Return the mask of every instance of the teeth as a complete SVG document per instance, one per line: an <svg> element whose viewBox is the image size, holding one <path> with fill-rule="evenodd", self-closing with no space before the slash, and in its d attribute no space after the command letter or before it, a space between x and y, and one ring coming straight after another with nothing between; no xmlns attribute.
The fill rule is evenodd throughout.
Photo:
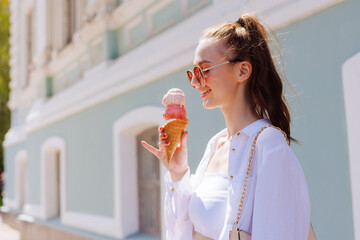
<svg viewBox="0 0 360 240"><path fill-rule="evenodd" d="M200 93L203 94L204 94L210 91L210 90L210 89L203 92Z"/></svg>

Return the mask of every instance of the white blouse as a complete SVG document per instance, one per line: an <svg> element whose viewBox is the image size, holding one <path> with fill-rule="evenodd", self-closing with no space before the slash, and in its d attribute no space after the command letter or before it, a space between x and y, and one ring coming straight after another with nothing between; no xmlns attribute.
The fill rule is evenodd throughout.
<svg viewBox="0 0 360 240"><path fill-rule="evenodd" d="M297 159L288 145L281 131L271 127L264 130L258 137L254 155L241 218L239 222L239 227L252 235L252 240L302 240L307 239L310 223L310 203L307 185L303 171ZM218 139L226 134L226 128L210 139L202 159L194 175L190 175L190 169L179 182L172 182L168 171L165 175L166 192L165 197L165 223L167 228L166 239L171 240L189 240L193 239L194 227L188 212L190 196L195 191L202 181L207 164L215 149ZM240 131L233 137L230 145L228 169L228 176L229 180L227 209L225 215L225 221L219 239L228 240L230 231L236 219L241 194L252 143L256 134L262 127L270 124L267 120L261 119L249 125Z"/></svg>

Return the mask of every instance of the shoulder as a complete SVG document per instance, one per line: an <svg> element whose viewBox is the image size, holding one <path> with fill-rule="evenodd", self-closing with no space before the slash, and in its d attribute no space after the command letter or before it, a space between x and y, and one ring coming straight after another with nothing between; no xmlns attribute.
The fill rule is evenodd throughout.
<svg viewBox="0 0 360 240"><path fill-rule="evenodd" d="M268 127L262 131L259 135L257 140L256 145L261 148L269 148L278 147L280 146L288 148L289 147L288 144L286 137L281 130L274 127Z"/></svg>
<svg viewBox="0 0 360 240"><path fill-rule="evenodd" d="M272 127L268 127L262 131L258 137L256 144L256 150L259 167L268 166L265 168L273 169L274 167L278 169L287 169L287 171L294 170L296 172L302 171L299 163L295 155L289 145L285 136L282 131L276 128Z"/></svg>
<svg viewBox="0 0 360 240"><path fill-rule="evenodd" d="M280 145L278 144L284 145L282 144L288 145L287 140L285 135L281 130L274 127L267 127L262 131L258 137L257 142L257 144L273 145Z"/></svg>

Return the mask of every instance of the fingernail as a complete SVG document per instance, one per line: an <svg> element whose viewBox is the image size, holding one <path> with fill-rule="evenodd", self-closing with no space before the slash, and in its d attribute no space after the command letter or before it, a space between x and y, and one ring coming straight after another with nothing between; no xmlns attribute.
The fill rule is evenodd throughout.
<svg viewBox="0 0 360 240"><path fill-rule="evenodd" d="M170 142L169 141L165 141L165 145L168 145Z"/></svg>
<svg viewBox="0 0 360 240"><path fill-rule="evenodd" d="M165 127L163 127L158 128L160 129L161 132L164 128Z"/></svg>
<svg viewBox="0 0 360 240"><path fill-rule="evenodd" d="M167 136L167 134L165 133L161 135L163 136L161 137L166 138Z"/></svg>

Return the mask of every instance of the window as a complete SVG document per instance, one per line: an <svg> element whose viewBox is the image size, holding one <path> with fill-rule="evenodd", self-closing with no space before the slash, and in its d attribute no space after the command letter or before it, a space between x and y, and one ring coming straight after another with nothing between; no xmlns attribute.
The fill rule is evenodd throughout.
<svg viewBox="0 0 360 240"><path fill-rule="evenodd" d="M17 209L22 209L25 202L26 188L26 168L27 154L25 150L20 150L17 154L15 158L15 206L13 206Z"/></svg>
<svg viewBox="0 0 360 240"><path fill-rule="evenodd" d="M24 19L25 23L24 25L22 49L24 56L22 62L22 76L21 87L25 87L29 84L31 69L32 71L32 61L34 50L34 42L35 34L34 28L35 24L34 20L33 9L32 9L27 13L25 14Z"/></svg>
<svg viewBox="0 0 360 240"><path fill-rule="evenodd" d="M65 141L61 138L56 136L48 139L41 145L41 182L40 186L41 190L41 209L40 218L45 220L60 216L61 216L64 210L65 196L66 189L65 188L65 169Z"/></svg>
<svg viewBox="0 0 360 240"><path fill-rule="evenodd" d="M161 210L160 206L161 202L160 189L160 163L158 159L141 146L138 143L138 183L139 205L139 227L141 232L147 233L152 235L161 236ZM157 127L151 128L139 134L137 138L138 142L145 139L149 144L156 145L158 134Z"/></svg>
<svg viewBox="0 0 360 240"><path fill-rule="evenodd" d="M86 7L86 0L66 0L62 1L54 1L50 3L52 11L51 18L50 17L52 28L52 42L53 50L55 53L59 51L72 41L73 36L76 32L80 30L83 25L84 21L84 14Z"/></svg>
<svg viewBox="0 0 360 240"><path fill-rule="evenodd" d="M66 39L65 45L71 42L73 34L76 32L76 17L77 19L76 12L76 2L73 0L66 0L65 3L65 16L66 28L65 26L66 35L65 39Z"/></svg>

